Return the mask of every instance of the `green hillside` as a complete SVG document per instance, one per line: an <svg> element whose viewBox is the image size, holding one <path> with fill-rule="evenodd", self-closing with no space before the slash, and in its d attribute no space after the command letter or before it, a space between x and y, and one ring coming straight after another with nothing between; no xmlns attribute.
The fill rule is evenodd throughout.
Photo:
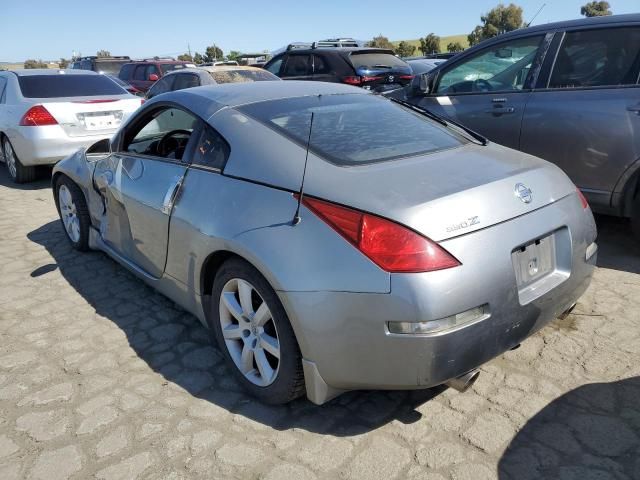
<svg viewBox="0 0 640 480"><path fill-rule="evenodd" d="M440 46L441 52L447 52L447 44L454 42L458 42L466 48L469 46L467 37L466 33L461 35L455 35L451 36L441 37ZM416 46L416 55L420 54L419 50L420 42L417 38L413 40L403 40L411 45ZM396 46L400 43L401 39L397 41L391 41Z"/></svg>

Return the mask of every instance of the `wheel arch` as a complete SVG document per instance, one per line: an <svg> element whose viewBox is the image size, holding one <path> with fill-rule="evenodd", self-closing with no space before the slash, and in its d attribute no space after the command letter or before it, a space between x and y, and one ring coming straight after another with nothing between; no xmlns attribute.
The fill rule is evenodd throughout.
<svg viewBox="0 0 640 480"><path fill-rule="evenodd" d="M614 190L614 192L619 192L620 198L619 212L625 217L629 217L632 215L635 201L640 195L640 159L638 159L627 168L618 181Z"/></svg>
<svg viewBox="0 0 640 480"><path fill-rule="evenodd" d="M300 330L296 317L289 307L288 302L284 301L277 287L274 283L271 275L245 255L229 250L218 250L209 254L203 262L200 270L199 281L199 286L202 297L202 306L204 315L207 325L211 326L209 315L211 304L211 293L216 274L222 265L228 260L236 258L245 262L257 270L266 280L273 289L280 300L282 306L286 313L294 333L296 340L304 358L308 348L306 348L306 338Z"/></svg>

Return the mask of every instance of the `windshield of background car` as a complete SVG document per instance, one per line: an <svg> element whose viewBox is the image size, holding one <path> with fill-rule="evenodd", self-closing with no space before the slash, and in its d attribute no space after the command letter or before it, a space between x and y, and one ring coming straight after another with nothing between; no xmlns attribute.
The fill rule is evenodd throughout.
<svg viewBox="0 0 640 480"><path fill-rule="evenodd" d="M215 81L215 82L220 84L227 83L256 82L254 81L266 81L279 80L279 78L265 70L247 70L239 69L237 70L222 70L211 72L209 72Z"/></svg>
<svg viewBox="0 0 640 480"><path fill-rule="evenodd" d="M19 76L18 81L23 97L28 98L48 98L71 97L98 96L107 95L123 95L129 93L107 77L100 75L68 75L56 74L54 75L33 75Z"/></svg>
<svg viewBox="0 0 640 480"><path fill-rule="evenodd" d="M362 53L354 52L350 54L350 61L356 69L375 69L384 68L407 67L405 62L391 54L387 53Z"/></svg>
<svg viewBox="0 0 640 480"><path fill-rule="evenodd" d="M120 72L121 67L125 64L129 62L129 60L124 61L95 61L94 68L95 71L100 73L116 75Z"/></svg>
<svg viewBox="0 0 640 480"><path fill-rule="evenodd" d="M160 67L163 73L164 74L165 74L170 71L186 68L192 68L196 66L192 64L175 64L171 63L173 64L160 64Z"/></svg>
<svg viewBox="0 0 640 480"><path fill-rule="evenodd" d="M348 95L322 95L261 102L242 106L239 110L275 129L305 148L309 135L311 116L313 112L313 126L310 138L310 149L316 154L337 165L354 165L379 162L405 157L431 153L460 146L467 142L453 132L422 115L376 96L359 94Z"/></svg>

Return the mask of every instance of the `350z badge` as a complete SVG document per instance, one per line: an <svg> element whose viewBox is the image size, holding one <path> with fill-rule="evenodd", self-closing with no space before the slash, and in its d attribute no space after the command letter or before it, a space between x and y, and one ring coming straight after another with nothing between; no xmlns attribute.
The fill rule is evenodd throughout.
<svg viewBox="0 0 640 480"><path fill-rule="evenodd" d="M473 216L462 222L457 224L451 225L446 228L447 233L449 233L464 229L474 225L477 225L481 223L478 216Z"/></svg>

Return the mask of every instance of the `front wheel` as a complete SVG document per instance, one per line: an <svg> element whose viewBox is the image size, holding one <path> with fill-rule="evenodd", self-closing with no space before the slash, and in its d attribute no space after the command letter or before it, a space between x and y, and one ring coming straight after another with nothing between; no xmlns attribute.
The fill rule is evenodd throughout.
<svg viewBox="0 0 640 480"><path fill-rule="evenodd" d="M254 267L239 259L231 259L224 263L218 271L213 285L210 318L213 339L223 353L234 373L246 390L263 402L271 404L281 404L286 403L302 395L305 390L300 351L292 328L283 307L274 291L266 280Z"/></svg>
<svg viewBox="0 0 640 480"><path fill-rule="evenodd" d="M6 166L12 180L16 183L26 183L35 180L36 171L34 166L24 166L18 158L9 140L5 136L2 140L2 147Z"/></svg>
<svg viewBox="0 0 640 480"><path fill-rule="evenodd" d="M66 176L61 176L56 180L55 189L56 201L62 225L69 240L74 248L80 251L84 251L88 250L88 246L90 222L88 210L84 196L78 185Z"/></svg>

